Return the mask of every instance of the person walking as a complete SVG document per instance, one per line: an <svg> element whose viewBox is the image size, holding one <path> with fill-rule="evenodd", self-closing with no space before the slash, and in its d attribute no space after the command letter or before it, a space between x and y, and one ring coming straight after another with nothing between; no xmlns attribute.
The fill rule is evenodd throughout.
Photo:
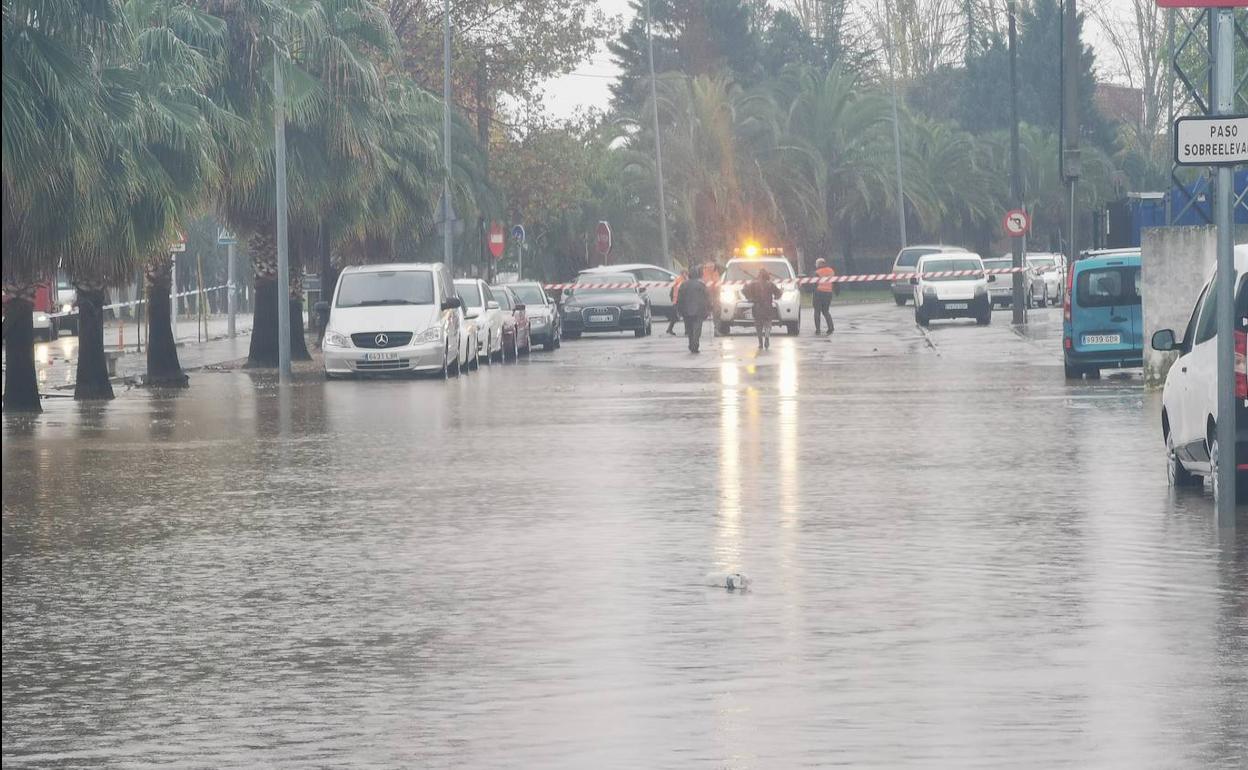
<svg viewBox="0 0 1248 770"><path fill-rule="evenodd" d="M695 268L691 267L686 280L681 284L678 299L678 310L683 320L690 353L699 353L700 339L703 325L710 311L710 299L707 286L700 278Z"/></svg>
<svg viewBox="0 0 1248 770"><path fill-rule="evenodd" d="M782 295L782 291L774 282L769 272L764 268L743 288L743 297L752 303L752 314L760 350L769 347L772 321L776 318L776 308L775 301Z"/></svg>
<svg viewBox="0 0 1248 770"><path fill-rule="evenodd" d="M835 283L821 281L816 284L816 288L812 298L814 312L815 336L821 334L821 319L826 321L827 334L831 335L835 329L829 310L832 299L835 294ZM836 274L824 258L817 258L815 276L821 279L834 277Z"/></svg>
<svg viewBox="0 0 1248 770"><path fill-rule="evenodd" d="M701 267L701 278L707 290L710 304L708 312L713 316L712 330L713 336L719 336L716 330L719 313L719 301L721 277L721 272L715 260L711 259L704 262ZM691 268L690 275L694 272Z"/></svg>
<svg viewBox="0 0 1248 770"><path fill-rule="evenodd" d="M669 323L667 329L667 335L675 335L674 327L680 316L679 307L679 297L681 286L686 279L686 273L678 273L675 278L672 286L670 296L672 303L672 309L669 315Z"/></svg>

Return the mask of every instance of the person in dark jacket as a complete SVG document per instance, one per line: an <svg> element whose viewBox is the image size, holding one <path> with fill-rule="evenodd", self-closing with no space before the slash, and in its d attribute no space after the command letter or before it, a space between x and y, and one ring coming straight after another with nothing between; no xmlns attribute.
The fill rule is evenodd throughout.
<svg viewBox="0 0 1248 770"><path fill-rule="evenodd" d="M711 305L707 287L695 268L690 268L687 279L680 285L678 297L678 311L683 320L690 352L698 353L703 324L709 314Z"/></svg>
<svg viewBox="0 0 1248 770"><path fill-rule="evenodd" d="M782 296L782 291L773 281L769 272L763 267L752 281L746 284L742 292L745 299L752 303L752 312L759 349L769 348L771 326L777 312L775 301Z"/></svg>

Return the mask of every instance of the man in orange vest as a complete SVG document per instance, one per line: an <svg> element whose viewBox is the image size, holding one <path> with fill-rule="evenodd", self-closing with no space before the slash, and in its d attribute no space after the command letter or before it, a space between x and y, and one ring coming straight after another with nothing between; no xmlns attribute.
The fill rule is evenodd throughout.
<svg viewBox="0 0 1248 770"><path fill-rule="evenodd" d="M812 298L814 311L815 334L819 335L821 331L821 319L826 320L827 334L831 335L835 329L829 310L831 301L835 293L835 284L830 282L818 282ZM835 271L830 267L825 258L817 258L815 274L819 278L830 278L836 275Z"/></svg>
<svg viewBox="0 0 1248 770"><path fill-rule="evenodd" d="M672 310L669 316L669 324L666 331L668 335L675 335L674 328L680 314L678 310L679 306L679 294L681 285L686 281L686 274L682 272L677 274L673 282L670 293L670 297L672 302Z"/></svg>

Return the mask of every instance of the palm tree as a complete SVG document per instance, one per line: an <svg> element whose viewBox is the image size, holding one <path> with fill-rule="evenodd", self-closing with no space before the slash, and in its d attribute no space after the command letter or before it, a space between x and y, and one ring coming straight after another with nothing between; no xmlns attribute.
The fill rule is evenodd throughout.
<svg viewBox="0 0 1248 770"><path fill-rule="evenodd" d="M62 260L82 242L84 230L102 225L113 212L90 192L109 182L102 162L108 133L100 130L128 109L120 85L100 64L113 61L130 39L119 0L38 2L6 0L3 5L3 276L5 293L12 297L6 311L6 411L40 411L39 396L34 367L31 315L34 286L52 276Z"/></svg>
<svg viewBox="0 0 1248 770"><path fill-rule="evenodd" d="M815 159L823 198L822 220L810 229L809 236L819 236L823 227L827 228L826 250L830 252L831 243L839 238L843 247L847 272L854 272L852 252L853 228L888 207L899 205L892 192L893 176L890 147L885 129L889 118L885 101L877 94L862 91L854 77L836 68L825 72L802 68L786 72L778 85L785 111L785 131L794 143L807 148Z"/></svg>

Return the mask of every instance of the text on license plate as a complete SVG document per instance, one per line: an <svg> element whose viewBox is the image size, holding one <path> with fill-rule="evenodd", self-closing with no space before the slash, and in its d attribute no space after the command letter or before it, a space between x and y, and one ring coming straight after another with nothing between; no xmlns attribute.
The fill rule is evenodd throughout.
<svg viewBox="0 0 1248 770"><path fill-rule="evenodd" d="M969 307L967 303L946 303L944 307L948 310L965 310Z"/></svg>
<svg viewBox="0 0 1248 770"><path fill-rule="evenodd" d="M365 355L365 361L394 361L398 360L398 352L370 352Z"/></svg>
<svg viewBox="0 0 1248 770"><path fill-rule="evenodd" d="M589 315L587 318L589 322L594 323L610 322L614 319L610 314L596 314L594 315Z"/></svg>
<svg viewBox="0 0 1248 770"><path fill-rule="evenodd" d="M1083 345L1114 345L1121 344L1121 335L1117 334L1106 334L1102 335L1083 335Z"/></svg>

